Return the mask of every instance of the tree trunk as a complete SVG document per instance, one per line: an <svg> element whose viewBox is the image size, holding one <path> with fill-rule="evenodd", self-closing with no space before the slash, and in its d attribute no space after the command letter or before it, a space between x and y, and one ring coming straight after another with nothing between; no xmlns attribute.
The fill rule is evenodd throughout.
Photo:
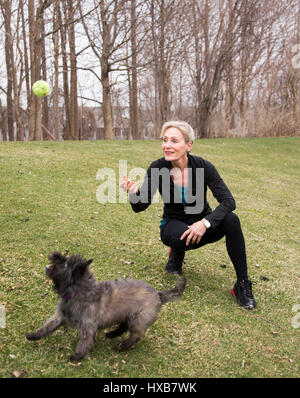
<svg viewBox="0 0 300 398"><path fill-rule="evenodd" d="M46 52L45 49L45 27L44 18L42 18L41 29L41 60L42 66L41 64L42 72L42 78L44 81L48 81L47 74ZM49 129L49 113L48 98L47 96L43 98L42 105L42 124L48 131ZM43 140L49 140L50 138L48 134L47 134L44 129L42 136Z"/></svg>
<svg viewBox="0 0 300 398"><path fill-rule="evenodd" d="M103 29L102 34L103 45L101 59L101 81L103 93L103 106L102 104L104 127L105 139L114 139L114 128L112 107L111 98L111 90L109 78L109 65L110 43L111 43L110 36L111 32L110 31L111 24L108 24L106 10L102 1L100 5L102 28Z"/></svg>
<svg viewBox="0 0 300 398"><path fill-rule="evenodd" d="M23 44L24 49L23 53L24 61L25 77L26 85L27 105L27 112L26 112L29 116L29 122L30 120L30 109L31 97L30 76L29 62L28 55L28 41L26 29L25 25L24 8L24 4L23 0L22 0L20 5L21 9L22 26Z"/></svg>
<svg viewBox="0 0 300 398"><path fill-rule="evenodd" d="M201 47L200 49L199 30L199 22L197 16L197 0L193 0L193 6L192 10L193 16L193 35L195 54L195 76L196 98L196 108L195 106L196 113L195 117L196 123L196 127L195 129L197 136L200 136L201 116L201 111L200 107L202 95L201 74L201 62L200 53Z"/></svg>
<svg viewBox="0 0 300 398"><path fill-rule="evenodd" d="M107 65L103 65L101 69L102 69L101 77L103 92L103 103L102 107L103 115L104 127L105 139L114 139L113 116L111 102L111 96L109 80L109 75L107 71Z"/></svg>
<svg viewBox="0 0 300 398"><path fill-rule="evenodd" d="M199 127L200 125L199 132L200 138L208 138L210 135L210 124L211 118L210 101L208 100L203 100L199 107Z"/></svg>
<svg viewBox="0 0 300 398"><path fill-rule="evenodd" d="M166 11L165 4L164 0L160 0L160 28L159 51L159 73L158 77L159 97L159 105L160 109L159 116L159 122L160 126L169 119L170 113L169 94L170 88L170 84L169 80L170 78L169 73L167 69L167 65L165 51L165 33L166 17L165 15Z"/></svg>
<svg viewBox="0 0 300 398"><path fill-rule="evenodd" d="M13 70L14 92L14 96L15 120L17 128L16 137L16 141L24 141L25 131L24 124L22 121L22 114L20 104L20 96L22 84L24 61L22 51L20 47L21 39L20 31L21 33L23 29L20 29L20 24L22 24L22 15L23 3L21 0L19 3L17 22L16 42L17 50L20 55L20 83L18 83L18 71L15 65L14 58L13 61ZM11 45L13 50L13 42Z"/></svg>
<svg viewBox="0 0 300 398"><path fill-rule="evenodd" d="M35 70L35 29L34 0L28 0L28 10L29 32L29 37L30 59L30 93L28 105L29 119L29 131L28 140L31 141L35 139L35 116L36 100L34 95L31 89L32 84L35 82L35 75L36 77Z"/></svg>
<svg viewBox="0 0 300 398"><path fill-rule="evenodd" d="M138 100L137 77L137 58L136 35L136 0L131 0L131 38L132 60L131 72L132 78L131 82L130 107L130 120L131 134L134 139L140 139L140 136L138 120Z"/></svg>
<svg viewBox="0 0 300 398"><path fill-rule="evenodd" d="M39 0L39 5L35 13L35 0L28 0L29 39L30 47L31 82L31 87L34 83L34 82L41 79L42 67L41 69L42 63L47 61L43 58L42 60L44 39L43 29L44 11L56 0ZM42 100L31 92L30 100L28 108L29 112L29 140L42 140Z"/></svg>
<svg viewBox="0 0 300 398"><path fill-rule="evenodd" d="M7 99L7 128L9 141L14 141L14 113L13 90L13 54L11 24L11 3L1 0L1 10L4 18L5 32L5 55L7 74L7 91L6 95Z"/></svg>
<svg viewBox="0 0 300 398"><path fill-rule="evenodd" d="M59 67L58 63L59 57L59 36L58 31L59 27L58 20L58 13L59 3L56 1L55 5L53 17L53 29L54 33L53 36L54 68L54 75L53 94L52 92L53 98L53 124L54 134L55 140L59 140L59 80Z"/></svg>
<svg viewBox="0 0 300 398"><path fill-rule="evenodd" d="M228 70L228 79L226 83L226 94L225 109L226 115L225 117L228 123L229 130L230 129L234 129L235 125L234 103L234 92L233 83L232 70Z"/></svg>
<svg viewBox="0 0 300 398"><path fill-rule="evenodd" d="M0 128L2 132L2 137L3 141L8 141L7 127L7 123L6 110L3 108L2 103L0 98Z"/></svg>
<svg viewBox="0 0 300 398"><path fill-rule="evenodd" d="M35 64L34 71L35 75L32 84L36 81L42 79L42 57L43 49L42 51L43 41L43 34L42 30L43 26L43 7L42 0L40 0L39 6L36 11L35 30L34 52L35 52L34 62ZM39 141L42 140L42 99L34 95L35 103L35 135L34 139Z"/></svg>
<svg viewBox="0 0 300 398"><path fill-rule="evenodd" d="M155 31L155 22L156 18L155 13L155 0L152 0L150 8L151 20L151 30L154 55L154 138L159 138L161 126L160 120L159 97L159 78L158 80L159 73L159 69L158 48L157 39Z"/></svg>
<svg viewBox="0 0 300 398"><path fill-rule="evenodd" d="M76 140L80 139L79 138L78 117L77 85L77 64L76 57L75 36L75 32L74 23L70 23L68 33L69 37L70 59L70 65L71 69L70 78L70 121L71 137ZM74 15L73 0L68 0L68 18L69 22L74 19Z"/></svg>
<svg viewBox="0 0 300 398"><path fill-rule="evenodd" d="M71 132L71 128L70 105L69 89L68 76L68 69L67 54L66 45L67 41L66 28L63 24L60 6L59 4L57 8L58 14L58 25L60 26L61 42L62 59L63 65L63 88L64 96L65 118L65 122L63 132L63 139L65 140L72 139ZM64 23L67 23L66 9L64 7Z"/></svg>

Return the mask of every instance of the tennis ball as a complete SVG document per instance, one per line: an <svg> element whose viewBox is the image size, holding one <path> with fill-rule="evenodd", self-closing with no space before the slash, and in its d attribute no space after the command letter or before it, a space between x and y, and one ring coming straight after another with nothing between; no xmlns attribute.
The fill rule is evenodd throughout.
<svg viewBox="0 0 300 398"><path fill-rule="evenodd" d="M32 89L34 94L39 97L44 97L48 95L50 91L50 87L48 83L47 82L42 80L38 80L33 84Z"/></svg>

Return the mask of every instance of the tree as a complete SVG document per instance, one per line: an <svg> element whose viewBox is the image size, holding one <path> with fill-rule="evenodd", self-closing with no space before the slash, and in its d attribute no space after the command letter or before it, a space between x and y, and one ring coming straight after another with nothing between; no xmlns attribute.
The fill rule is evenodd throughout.
<svg viewBox="0 0 300 398"><path fill-rule="evenodd" d="M13 93L13 89L14 85L13 76L15 75L14 70L14 59L13 44L11 26L12 6L11 2L7 2L3 0L0 1L1 11L4 19L5 31L5 55L7 75L6 103L7 105L7 129L8 137L9 141L14 141L14 114Z"/></svg>
<svg viewBox="0 0 300 398"><path fill-rule="evenodd" d="M174 0L147 0L150 16L150 30L151 34L149 38L150 43L147 48L151 50L151 64L153 69L155 98L154 96L154 126L156 139L158 138L161 127L163 123L170 119L171 115L171 103L172 75L175 71L178 61L182 59L187 38L184 26L186 12L189 2ZM179 19L178 15L183 15Z"/></svg>
<svg viewBox="0 0 300 398"><path fill-rule="evenodd" d="M124 16L124 8L129 5L129 0L113 0L111 1L101 0L98 2L99 6L95 8L95 12L88 18L83 18L82 4L79 2L79 7L82 18L81 20L91 48L99 62L101 71L101 76L96 78L100 80L102 88L102 106L105 134L106 139L114 139L114 130L112 102L110 75L114 70L118 70L118 65L127 58L120 50L129 40L128 28ZM88 23L92 18L96 18L97 23ZM95 75L91 65L88 69ZM94 26L93 30L90 26Z"/></svg>
<svg viewBox="0 0 300 398"><path fill-rule="evenodd" d="M129 90L130 120L130 124L131 136L135 139L139 139L140 135L138 117L138 96L137 73L137 28L136 5L136 0L131 0L131 54L131 85L129 77Z"/></svg>
<svg viewBox="0 0 300 398"><path fill-rule="evenodd" d="M77 62L75 40L75 23L69 23L68 28L70 55L70 66L71 70L70 75L70 136L74 139L79 139L78 116L78 111L77 88ZM68 0L67 5L68 17L68 21L73 21L74 19L76 9L73 5L73 0Z"/></svg>
<svg viewBox="0 0 300 398"><path fill-rule="evenodd" d="M30 52L31 80L30 86L32 86L34 82L41 79L42 75L42 64L46 62L46 60L41 58L44 52L43 46L44 42L43 25L44 12L48 8L57 0L39 0L39 5L35 11L35 0L28 0L29 37ZM36 96L31 92L28 108L29 112L29 140L42 140L42 100ZM47 132L47 127L43 129Z"/></svg>
<svg viewBox="0 0 300 398"><path fill-rule="evenodd" d="M197 74L195 79L197 95L197 128L199 137L204 138L210 136L210 123L213 110L218 102L219 88L225 71L230 65L236 55L241 50L238 44L238 40L241 30L241 16L247 13L253 4L247 0L241 2L230 0L224 0L218 3L221 5L217 8L215 3L213 4L207 0L204 3L194 0L193 8L194 18L193 30L195 46L199 47L199 43L201 40L202 54L201 60L199 52L195 51L197 55L196 60L196 72Z"/></svg>
<svg viewBox="0 0 300 398"><path fill-rule="evenodd" d="M53 122L54 136L57 141L59 138L59 17L60 13L59 6L60 8L59 2L56 2L54 7L53 18L53 36L52 34L53 45L54 70L53 95Z"/></svg>

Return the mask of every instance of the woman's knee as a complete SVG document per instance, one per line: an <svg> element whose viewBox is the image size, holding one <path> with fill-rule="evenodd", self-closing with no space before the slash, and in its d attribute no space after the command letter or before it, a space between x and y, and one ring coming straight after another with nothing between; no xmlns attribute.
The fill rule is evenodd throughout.
<svg viewBox="0 0 300 398"><path fill-rule="evenodd" d="M181 240L181 235L180 235L176 232L172 234L166 239L162 239L162 242L166 245L170 247L174 250L176 251L180 251L185 250L185 241L186 239Z"/></svg>
<svg viewBox="0 0 300 398"><path fill-rule="evenodd" d="M234 230L240 230L241 228L241 226L239 218L236 213L230 212L225 217L223 221L223 227L227 230L233 231Z"/></svg>
<svg viewBox="0 0 300 398"><path fill-rule="evenodd" d="M187 228L187 226L184 226L176 224L172 225L174 223L171 223L163 229L161 235L161 239L164 244L170 247L174 250L179 251L181 251L185 249L185 243L186 239L181 240L180 238Z"/></svg>
<svg viewBox="0 0 300 398"><path fill-rule="evenodd" d="M186 247L186 238L182 240L181 241L180 236L173 236L170 241L170 247L175 251L184 251Z"/></svg>

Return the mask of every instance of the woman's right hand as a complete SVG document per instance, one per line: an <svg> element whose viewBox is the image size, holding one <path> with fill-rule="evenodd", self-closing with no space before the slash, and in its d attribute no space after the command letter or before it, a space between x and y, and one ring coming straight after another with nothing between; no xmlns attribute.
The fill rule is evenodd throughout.
<svg viewBox="0 0 300 398"><path fill-rule="evenodd" d="M138 190L138 188L135 182L130 180L124 175L123 177L123 181L120 183L120 187L122 187L125 192L132 194L136 194Z"/></svg>

